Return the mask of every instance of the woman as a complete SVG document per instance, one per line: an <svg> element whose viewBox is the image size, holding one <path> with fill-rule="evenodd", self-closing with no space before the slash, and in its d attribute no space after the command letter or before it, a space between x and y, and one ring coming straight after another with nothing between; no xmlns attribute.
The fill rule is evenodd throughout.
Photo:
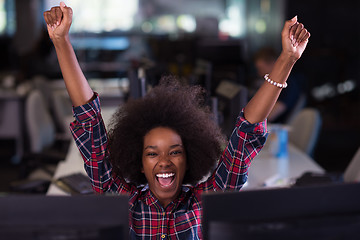
<svg viewBox="0 0 360 240"><path fill-rule="evenodd" d="M202 107L199 87L182 87L171 77L163 79L162 83L141 100L131 101L120 108L115 117L109 140L101 117L98 95L92 91L80 68L69 39L69 31L72 20L72 9L61 2L59 7L55 7L44 13L49 35L54 44L66 86L74 107L75 120L71 125L72 132L85 163L85 167L95 191L99 193L110 192L129 194L130 226L130 237L134 239L202 239L201 217L202 213L201 193L211 191L239 190L247 179L247 171L252 160L261 149L266 139L266 118L272 109L281 91L286 85L287 78L293 66L305 49L310 35L296 17L286 22L282 34L282 42L283 50L270 74L266 77L266 81L239 115L235 128L226 148L221 155L221 136L219 128L212 122L208 111ZM198 183L209 171L213 172L206 181ZM106 206L97 206L109 211ZM213 168L219 158L218 165Z"/></svg>

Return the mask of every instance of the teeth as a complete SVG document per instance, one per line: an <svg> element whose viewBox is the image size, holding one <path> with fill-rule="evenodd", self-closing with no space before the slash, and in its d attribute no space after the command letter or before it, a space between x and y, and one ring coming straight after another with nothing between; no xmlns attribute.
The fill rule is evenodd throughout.
<svg viewBox="0 0 360 240"><path fill-rule="evenodd" d="M161 174L156 174L156 177L161 178L167 178L172 177L176 174L172 173L165 173Z"/></svg>

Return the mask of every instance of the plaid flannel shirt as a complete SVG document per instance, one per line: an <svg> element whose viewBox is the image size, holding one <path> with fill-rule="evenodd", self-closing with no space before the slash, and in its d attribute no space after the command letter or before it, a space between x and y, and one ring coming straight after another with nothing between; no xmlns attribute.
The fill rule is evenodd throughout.
<svg viewBox="0 0 360 240"><path fill-rule="evenodd" d="M134 186L118 176L113 176L111 164L108 160L109 154L107 146L109 141L101 115L99 97L91 102L73 109L75 120L70 126L73 136L83 158L86 171L90 178L94 190L98 193L110 192L129 195L130 233L130 239L202 239L202 229L201 225L202 209L201 195L203 192L232 190L239 191L247 179L248 169L253 158L258 154L265 142L267 136L266 129L266 121L258 124L251 124L246 121L242 113L238 116L235 128L214 172L206 181L193 186L183 186L182 191L177 199L164 208L149 190L148 185L142 186ZM112 211L104 206L104 211Z"/></svg>

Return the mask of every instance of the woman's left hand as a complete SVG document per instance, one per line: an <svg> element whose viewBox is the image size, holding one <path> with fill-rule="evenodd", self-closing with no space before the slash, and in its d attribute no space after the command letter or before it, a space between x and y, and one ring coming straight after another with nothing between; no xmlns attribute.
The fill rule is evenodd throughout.
<svg viewBox="0 0 360 240"><path fill-rule="evenodd" d="M284 27L282 31L282 41L283 53L287 54L292 57L296 60L300 58L306 47L310 36L310 33L305 29L303 24L298 22L297 20L297 16L296 16L290 20L286 21Z"/></svg>

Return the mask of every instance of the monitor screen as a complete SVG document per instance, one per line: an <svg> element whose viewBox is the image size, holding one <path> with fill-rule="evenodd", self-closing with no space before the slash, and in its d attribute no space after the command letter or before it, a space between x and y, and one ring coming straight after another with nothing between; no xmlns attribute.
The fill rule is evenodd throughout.
<svg viewBox="0 0 360 240"><path fill-rule="evenodd" d="M248 191L225 193L212 193L203 195L203 229L205 239L220 239L224 240L235 239L341 239L357 239L360 235L360 184L336 184L324 186L265 190Z"/></svg>
<svg viewBox="0 0 360 240"><path fill-rule="evenodd" d="M1 239L25 239L29 240L52 239L72 240L85 239L89 240L108 239L128 239L129 231L128 224L129 220L128 209L128 196L57 196L52 197L40 195L38 196L10 196L0 197L0 233Z"/></svg>

